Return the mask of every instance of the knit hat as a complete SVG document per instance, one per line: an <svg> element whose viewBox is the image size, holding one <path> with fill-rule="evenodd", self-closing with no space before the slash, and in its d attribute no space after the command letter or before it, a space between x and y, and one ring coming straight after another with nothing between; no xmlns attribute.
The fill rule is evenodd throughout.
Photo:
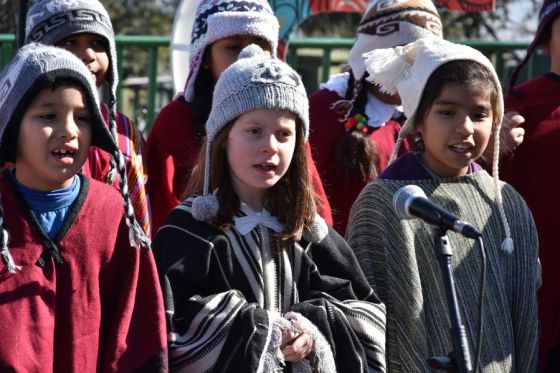
<svg viewBox="0 0 560 373"><path fill-rule="evenodd" d="M192 31L189 60L189 71L183 95L186 101L191 102L194 98L194 86L202 61L206 47L219 39L239 35L249 35L262 38L269 43L273 54L275 57L278 42L279 24L267 0L202 0L197 9Z"/></svg>
<svg viewBox="0 0 560 373"><path fill-rule="evenodd" d="M437 38L430 37L421 39L405 46L392 49L383 49L375 50L365 55L367 71L370 75L368 79L381 87L382 91L392 94L398 93L402 101L403 110L407 118L400 132L389 162L395 159L403 139L413 131L417 109L422 97L426 83L435 70L446 63L459 60L467 60L477 62L488 70L492 75L497 91L497 115L495 119L498 124L494 130L493 176L496 198L506 236L502 244L502 249L510 254L513 249L513 243L508 222L504 211L498 172L499 136L504 109L502 89L499 79L491 62L479 51L467 46L453 43Z"/></svg>
<svg viewBox="0 0 560 373"><path fill-rule="evenodd" d="M91 74L85 65L73 54L61 48L32 43L20 49L14 57L4 68L0 74L0 140L0 152L3 156L7 147L18 142L16 138L7 138L8 135L17 136L21 119L29 106L40 91L60 79L75 81L83 90L87 104L90 109L92 118L92 144L108 152L117 159L121 190L125 203L126 221L130 229L130 237L132 246L139 243L145 246L150 244L135 219L126 184L126 175L123 158L118 148L106 126L99 108L99 100L96 88ZM9 270L13 272L17 269L9 253L7 246L7 232L1 226L2 236L0 240L3 259ZM0 225L3 225L2 219L0 210Z"/></svg>
<svg viewBox="0 0 560 373"><path fill-rule="evenodd" d="M515 69L513 72L509 83L508 92L512 92L515 86L519 74L521 70L529 61L532 55L539 45L541 45L544 31L550 26L560 13L560 0L545 0L539 13L539 24L533 40L529 46L525 57Z"/></svg>
<svg viewBox="0 0 560 373"><path fill-rule="evenodd" d="M43 44L54 45L66 38L73 35L88 33L98 35L104 38L109 48L108 52L110 63L108 75L108 83L110 87L109 108L109 127L114 140L118 142L116 123L117 112L116 103L116 92L118 84L115 38L109 15L103 5L97 0L39 0L28 10L26 21L26 32L25 43L34 42L39 42ZM112 166L107 180L110 185L114 182L116 164L112 158Z"/></svg>
<svg viewBox="0 0 560 373"><path fill-rule="evenodd" d="M294 113L302 122L306 139L309 133L308 101L305 89L299 75L287 64L273 57L268 57L259 46L252 44L244 49L240 54L238 61L228 67L217 81L214 91L211 111L206 125L207 137L203 196L193 199L192 214L198 220L210 221L216 217L219 209L219 204L215 195L209 193L211 149L216 136L224 126L246 112L264 108L268 109L287 110Z"/></svg>
<svg viewBox="0 0 560 373"><path fill-rule="evenodd" d="M369 4L357 29L356 41L349 53L349 64L356 80L360 80L366 72L363 54L372 50L386 48L393 48L411 43L418 39L431 36L442 37L442 25L436 8L431 0L373 0Z"/></svg>

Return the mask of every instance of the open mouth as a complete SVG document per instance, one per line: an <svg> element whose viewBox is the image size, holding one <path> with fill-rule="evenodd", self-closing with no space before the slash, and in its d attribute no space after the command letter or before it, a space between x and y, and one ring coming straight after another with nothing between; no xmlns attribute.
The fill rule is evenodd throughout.
<svg viewBox="0 0 560 373"><path fill-rule="evenodd" d="M473 145L465 144L457 144L453 145L450 145L449 148L451 150L458 153L468 153L473 151L474 147Z"/></svg>
<svg viewBox="0 0 560 373"><path fill-rule="evenodd" d="M271 171L275 169L276 167L275 165L267 164L260 164L253 166L256 168L263 171Z"/></svg>
<svg viewBox="0 0 560 373"><path fill-rule="evenodd" d="M61 159L66 158L73 158L75 153L74 151L66 149L57 149L53 151L52 150L51 154L56 157Z"/></svg>

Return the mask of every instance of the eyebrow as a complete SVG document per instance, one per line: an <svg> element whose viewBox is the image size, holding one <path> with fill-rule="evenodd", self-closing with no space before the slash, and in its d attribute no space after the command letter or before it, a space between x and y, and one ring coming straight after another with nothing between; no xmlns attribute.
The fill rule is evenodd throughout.
<svg viewBox="0 0 560 373"><path fill-rule="evenodd" d="M444 105L459 105L461 104L455 101L442 99L436 99L433 104ZM491 106L487 105L476 105L477 110L478 109L491 110Z"/></svg>

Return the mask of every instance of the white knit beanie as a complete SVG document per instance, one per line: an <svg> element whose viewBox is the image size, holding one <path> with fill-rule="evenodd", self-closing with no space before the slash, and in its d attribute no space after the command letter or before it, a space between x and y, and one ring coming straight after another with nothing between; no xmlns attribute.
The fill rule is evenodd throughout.
<svg viewBox="0 0 560 373"><path fill-rule="evenodd" d="M391 49L383 49L375 50L364 55L369 76L368 80L380 86L382 91L391 94L398 93L401 99L404 112L407 118L399 133L397 141L390 158L390 163L395 159L403 140L413 131L417 109L422 97L426 83L435 70L446 63L459 60L467 60L477 62L488 70L493 78L497 96L496 110L497 116L496 120L497 124L494 131L493 175L496 201L498 205L506 237L502 244L502 249L510 254L513 250L513 243L508 222L503 207L498 167L499 155L499 136L504 110L502 87L491 61L479 51L470 47L446 41L438 38L431 37L421 39L408 45Z"/></svg>
<svg viewBox="0 0 560 373"><path fill-rule="evenodd" d="M349 63L355 80L360 80L365 73L366 69L364 62L363 54L372 50L386 48L393 48L411 43L420 38L432 36L443 38L441 21L432 0L373 0L369 4L357 29L356 41L349 54Z"/></svg>
<svg viewBox="0 0 560 373"><path fill-rule="evenodd" d="M183 95L186 101L192 102L194 98L194 86L202 61L206 47L218 40L228 37L240 35L249 35L262 38L268 42L275 57L278 43L279 24L267 0L202 0L197 9L192 31L189 60L189 71Z"/></svg>
<svg viewBox="0 0 560 373"><path fill-rule="evenodd" d="M25 43L38 42L43 44L54 45L58 43L69 36L86 33L98 35L104 38L109 48L108 54L110 61L108 76L107 80L110 87L110 95L108 104L109 110L109 127L112 135L118 144L118 138L116 124L117 111L116 104L116 94L118 83L115 37L110 17L102 4L97 0L38 0L29 10L26 18L26 32ZM108 183L112 184L114 180L116 164L112 158L111 170L108 176Z"/></svg>
<svg viewBox="0 0 560 373"><path fill-rule="evenodd" d="M253 44L242 50L238 60L224 71L218 80L214 91L211 111L206 126L207 137L205 161L204 187L203 195L193 199L192 214L197 220L210 221L216 217L219 209L218 201L215 195L210 193L210 155L215 137L226 125L244 113L263 108L282 110L287 110L295 114L302 122L306 139L309 133L308 99L301 78L290 66L276 58L267 56L259 46Z"/></svg>

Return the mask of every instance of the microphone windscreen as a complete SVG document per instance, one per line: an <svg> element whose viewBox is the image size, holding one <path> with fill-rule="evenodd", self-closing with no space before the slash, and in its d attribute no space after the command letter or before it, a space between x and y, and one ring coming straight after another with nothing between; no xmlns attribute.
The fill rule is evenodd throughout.
<svg viewBox="0 0 560 373"><path fill-rule="evenodd" d="M393 200L393 206L397 215L398 219L414 219L415 217L409 213L408 208L413 199L418 197L427 198L425 193L419 186L415 185L407 185L402 187L394 193Z"/></svg>

